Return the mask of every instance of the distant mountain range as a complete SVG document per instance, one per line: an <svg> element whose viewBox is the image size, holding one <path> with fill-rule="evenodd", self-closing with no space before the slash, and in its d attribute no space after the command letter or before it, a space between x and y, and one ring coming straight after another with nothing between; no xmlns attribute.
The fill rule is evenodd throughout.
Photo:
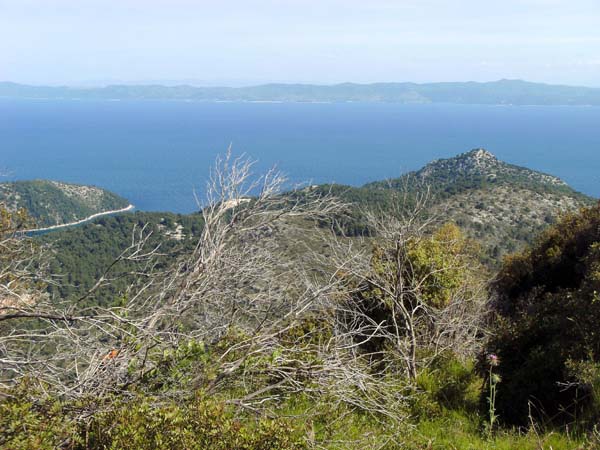
<svg viewBox="0 0 600 450"><path fill-rule="evenodd" d="M175 86L149 85L114 85L96 88L84 88L33 86L7 82L0 82L0 98L31 99L147 100L215 101L282 102L381 102L415 104L440 103L500 105L600 105L600 88L580 87L535 83L518 80L501 80L493 82L452 82L419 84L415 83L384 83L362 84L347 83L331 85L289 84L269 84L247 87L196 87L187 85Z"/></svg>

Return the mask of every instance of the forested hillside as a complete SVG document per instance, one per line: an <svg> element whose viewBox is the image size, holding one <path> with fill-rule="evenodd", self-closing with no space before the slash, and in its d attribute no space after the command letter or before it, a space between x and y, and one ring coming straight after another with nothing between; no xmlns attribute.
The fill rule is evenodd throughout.
<svg viewBox="0 0 600 450"><path fill-rule="evenodd" d="M478 149L447 160L436 161L415 172L394 180L374 183L359 188L339 185L312 187L300 192L286 195L300 199L307 192L322 195L330 193L346 202L346 208L336 215L335 221L341 226L341 232L349 237L372 236L365 211L376 210L391 212L400 195L431 191L426 208L432 216L437 215L455 223L481 246L480 259L493 268L497 268L504 255L515 251L532 242L541 231L557 220L560 215L592 203L592 199L576 192L558 178L501 162L488 152ZM105 217L83 226L49 234L42 237L43 242L52 244L54 257L50 262L52 271L62 282L48 286L49 291L60 296L78 296L93 286L95 281L115 257L130 244L133 228L147 226L153 232L151 242L161 246L161 251L168 254L192 249L202 225L201 215L176 215L169 213L137 213ZM117 279L102 291L106 301L125 288L130 280L125 276ZM316 233L309 223L301 223L307 228L303 238L308 243ZM311 247L295 245L292 251L297 256ZM122 263L119 269L126 272L127 264ZM329 227L331 222L326 220L321 226Z"/></svg>
<svg viewBox="0 0 600 450"><path fill-rule="evenodd" d="M500 262L503 255L513 252L532 242L535 236L550 224L554 223L561 214L594 203L593 199L574 190L557 177L502 162L485 149L476 149L449 159L435 161L415 172L408 173L398 178L371 183L359 188L341 185L320 187L322 193L332 188L336 195L354 205L347 217L341 220L345 232L350 235L369 234L363 211L372 209L389 210L398 196L429 193L428 210L458 224L467 234L478 241L483 247L483 259L494 267Z"/></svg>
<svg viewBox="0 0 600 450"><path fill-rule="evenodd" d="M119 256L123 252L129 247L136 234L142 232L149 234L147 248L157 248L161 255L160 267L164 267L173 261L184 252L191 252L194 248L203 223L202 215L180 215L169 213L154 213L136 212L103 217L81 226L46 234L38 238L43 244L50 245L49 272L53 274L55 283L48 284L47 288L49 293L60 298L75 298L83 295L96 284L96 282ZM126 291L133 278L130 274L140 269L133 261L121 261L110 273L110 283L106 283L94 296L94 302L102 304L110 304Z"/></svg>
<svg viewBox="0 0 600 450"><path fill-rule="evenodd" d="M71 184L56 181L42 180L20 181L4 183L0 183L0 203L4 204L9 210L14 211L21 209L25 209L33 220L37 228L60 225L81 220L98 213L126 208L129 204L128 201L111 192L96 187Z"/></svg>

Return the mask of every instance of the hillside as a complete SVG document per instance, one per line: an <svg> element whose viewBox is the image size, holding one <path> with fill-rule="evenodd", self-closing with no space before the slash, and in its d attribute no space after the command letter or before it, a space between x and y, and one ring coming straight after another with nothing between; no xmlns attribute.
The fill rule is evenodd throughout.
<svg viewBox="0 0 600 450"><path fill-rule="evenodd" d="M46 180L34 180L32 181L20 181L4 183L0 183L0 202L6 205L9 210L25 209L33 219L37 228L61 225L82 220L93 215L109 211L125 209L129 206L129 202L115 194L97 187L72 184Z"/></svg>
<svg viewBox="0 0 600 450"><path fill-rule="evenodd" d="M431 212L440 215L442 220L453 221L481 245L484 263L495 269L500 264L503 255L513 252L532 242L539 233L557 220L562 213L593 203L593 199L575 191L559 178L502 162L487 150L477 149L449 159L433 161L418 171L407 174L397 179L372 183L359 187L337 185L312 187L325 192L330 190L350 205L348 215L339 218L348 237L371 234L364 216L364 210L389 210L399 189L406 189L414 192L428 186L434 193L430 206ZM62 297L75 296L90 288L96 279L119 253L130 244L132 227L147 225L153 232L151 245L161 245L161 251L172 256L191 249L202 226L202 216L139 212L98 219L83 226L49 234L43 237L44 242L53 244L56 252L51 265L53 274L67 274L64 282L49 287L49 291ZM308 226L304 236L288 236L288 242L281 245L292 258L306 250L292 242L301 242L317 251L325 251L312 243L314 230ZM117 280L101 294L102 300L108 302L127 286L127 277ZM118 270L132 270L130 266Z"/></svg>
<svg viewBox="0 0 600 450"><path fill-rule="evenodd" d="M44 243L51 244L53 249L49 264L49 272L55 275L57 283L48 285L48 292L61 298L76 297L90 289L111 264L131 243L134 226L139 230L145 226L147 233L151 235L147 248L160 248L160 253L164 255L161 259L161 268L183 252L190 252L194 249L199 232L202 228L202 216L197 214L183 215L168 213L136 212L129 214L120 214L102 217L84 225L46 234L38 238ZM96 303L109 303L123 293L131 280L126 274L137 269L135 263L124 261L113 269L114 280L107 286L95 294Z"/></svg>
<svg viewBox="0 0 600 450"><path fill-rule="evenodd" d="M545 193L556 193L569 195L584 199L583 195L579 194L571 188L562 180L557 177L500 161L491 152L480 148L464 153L452 158L433 161L417 171L411 172L396 179L381 181L368 184L364 187L385 188L390 186L394 188L404 187L407 180L430 186L438 195L449 196L468 190L503 185L514 187L521 187Z"/></svg>
<svg viewBox="0 0 600 450"><path fill-rule="evenodd" d="M526 287L519 301L542 333L534 334L527 315L520 329L501 321L495 341L487 339L490 306L503 304L490 300L490 271L478 261L477 247L452 222L464 216L466 231L477 234L482 247L494 242L504 245L502 233L525 242L561 212L592 201L553 176L503 163L486 151L478 149L453 158L437 161L398 179L360 187L314 186L277 196L225 199L200 214L136 213L103 217L78 227L35 237L55 257L48 261L49 275L57 282L48 286L34 306L28 297L4 304L5 348L12 354L37 355L16 367L38 364L40 381L49 366L62 375L43 385L64 393L65 386L85 386L93 395L93 405L74 395L57 405L48 401L33 409L30 398L49 394L34 387L5 388L9 394L0 404L0 428L24 432L0 434L0 447L44 432L52 442L84 442L92 448L159 448L240 448L370 448L442 448L541 448L540 435L551 448L598 448L598 437L585 432L597 423L597 406L585 404L576 410L592 414L573 423L569 411L569 434L543 432L544 411L562 411L564 403L556 381L571 383L573 373L580 388L591 389L589 373L597 380L596 354L588 353L596 322L585 323L598 292L598 208L590 208L566 217L520 256L508 257L498 280ZM328 216L301 213L303 206L322 199L316 190L332 190L350 203L350 213L357 222L364 221L363 208L388 210L398 191L409 199L426 184L435 193L429 213L442 213L441 221L424 234L419 220L387 221L365 240L331 235L328 229L315 227ZM554 280L574 281L585 265L584 301L565 299L562 290L554 292L557 306L546 310L547 295L540 296L538 311L529 307L532 294L542 294L550 273ZM560 395L544 400L542 414L528 409L533 431L513 431L504 425L521 422L512 404L526 412L532 401L526 391L544 382ZM542 366L536 342L523 365L517 358L531 341L548 343L547 331L566 352L547 345ZM131 245L142 227L150 240L114 265L112 261ZM92 422L78 422L82 403ZM12 244L37 248L17 236ZM578 307L565 315L564 301ZM516 384L522 366L530 371ZM519 341L510 338L515 331L524 333ZM578 311L577 324L571 321L573 311ZM406 357L403 350L411 347L416 350ZM502 388L496 404L496 384ZM105 395L106 386L114 388L110 396ZM565 369L557 378L555 367ZM541 284L531 285L538 274ZM29 283L17 287L27 292ZM158 258L147 260L148 251ZM19 426L26 418L29 428Z"/></svg>
<svg viewBox="0 0 600 450"><path fill-rule="evenodd" d="M513 252L532 240L543 229L556 221L561 214L594 203L593 199L574 190L562 180L554 176L503 162L484 149L475 149L452 158L433 161L417 171L408 173L398 178L370 183L361 187L333 186L334 190L339 196L357 206L344 223L346 232L351 235L368 232L361 210L372 208L385 210L389 208L395 192L407 190L412 193L430 188L432 195L430 205L431 211L450 221L454 221L470 235L481 243L487 263L497 265L504 254Z"/></svg>
<svg viewBox="0 0 600 450"><path fill-rule="evenodd" d="M367 84L345 83L333 85L289 84L269 84L237 88L225 87L198 87L186 85L173 86L151 85L116 85L94 88L84 88L32 86L0 81L0 98L61 99L131 100L137 99L210 101L269 101L292 102L380 102L403 103L445 103L468 104L513 105L600 105L600 89L594 88L541 84L517 80L498 80L500 81L480 83L476 82L416 83L379 83Z"/></svg>

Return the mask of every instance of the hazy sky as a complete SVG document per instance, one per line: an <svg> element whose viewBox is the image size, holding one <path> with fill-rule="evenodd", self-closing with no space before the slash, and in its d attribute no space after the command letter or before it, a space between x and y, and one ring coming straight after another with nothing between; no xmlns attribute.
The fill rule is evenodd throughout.
<svg viewBox="0 0 600 450"><path fill-rule="evenodd" d="M279 0L214 0L0 0L0 80L42 84L82 84L116 82L184 81L197 83L238 85L273 81L332 83L336 82L486 80L518 78L545 82L600 86L600 0Z"/></svg>

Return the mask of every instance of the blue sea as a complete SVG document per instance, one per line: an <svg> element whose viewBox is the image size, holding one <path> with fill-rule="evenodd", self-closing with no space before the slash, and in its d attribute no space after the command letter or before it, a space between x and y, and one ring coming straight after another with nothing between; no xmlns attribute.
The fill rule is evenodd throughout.
<svg viewBox="0 0 600 450"><path fill-rule="evenodd" d="M433 159L450 157L474 148L484 147L505 161L559 176L580 191L600 198L600 107L481 106L477 105L415 105L348 103L339 104L299 103L211 103L164 101L80 101L8 100L0 100L0 168L4 181L41 178L96 185L118 193L131 201L140 210L190 212L197 209L194 192L201 196L208 174L217 154L224 153L231 143L235 154L245 154L258 161L255 171L259 172L275 165L294 182L320 183L333 182L355 185L399 175L407 171L417 169Z"/></svg>

